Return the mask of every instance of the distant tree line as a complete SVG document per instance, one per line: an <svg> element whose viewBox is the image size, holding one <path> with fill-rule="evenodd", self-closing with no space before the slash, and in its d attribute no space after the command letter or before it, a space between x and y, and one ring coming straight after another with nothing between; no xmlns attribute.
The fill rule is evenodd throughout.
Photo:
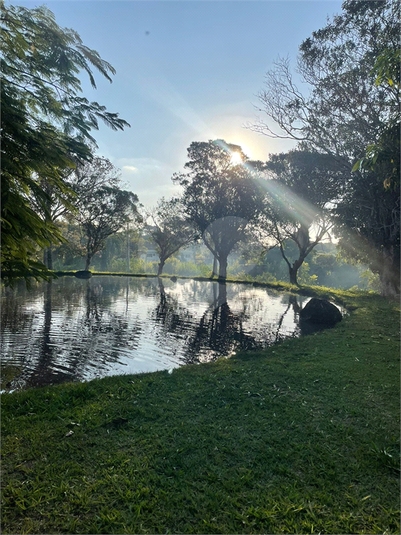
<svg viewBox="0 0 401 535"><path fill-rule="evenodd" d="M260 111L269 119L250 126L254 131L275 138L295 139L297 147L287 153L271 154L266 162L249 160L240 147L221 140L190 143L185 168L171 179L181 186L182 195L171 200L161 199L155 208L143 213L136 194L122 190L119 172L108 160L95 155L96 144L91 132L98 127L99 118L114 130L126 128L128 123L95 102L90 102L82 96L78 71L85 70L94 88L93 67L110 81L115 70L94 51L86 47L74 30L60 29L48 8L29 9L2 5L1 21L4 44L1 57L3 78L1 92L2 114L2 277L11 281L15 276L53 277L53 253L84 257L86 270L100 252L106 266L105 244L114 236L121 249L126 242L129 269L131 236L144 234L153 242L158 255L157 275L182 247L202 241L214 260L211 276L227 279L229 256L247 245L266 257L272 250L278 251L287 270L290 283L299 284L299 272L318 245L335 236L344 255L369 265L379 276L383 295L399 295L400 263L400 208L399 33L399 4L394 0L345 0L341 13L301 44L297 69L309 90L297 89L288 59L278 59L266 77L266 87L259 93Z"/></svg>

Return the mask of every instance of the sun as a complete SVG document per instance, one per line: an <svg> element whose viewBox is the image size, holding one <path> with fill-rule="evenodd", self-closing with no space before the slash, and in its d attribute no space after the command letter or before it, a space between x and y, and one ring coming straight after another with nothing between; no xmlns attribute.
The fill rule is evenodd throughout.
<svg viewBox="0 0 401 535"><path fill-rule="evenodd" d="M234 165L239 165L244 162L243 161L243 160L240 153L236 152L232 152L234 153L231 153L231 164Z"/></svg>

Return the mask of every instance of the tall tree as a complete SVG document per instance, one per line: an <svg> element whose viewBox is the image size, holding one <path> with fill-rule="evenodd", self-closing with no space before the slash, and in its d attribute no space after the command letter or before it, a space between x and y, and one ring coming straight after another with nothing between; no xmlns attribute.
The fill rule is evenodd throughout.
<svg viewBox="0 0 401 535"><path fill-rule="evenodd" d="M351 237L360 255L370 260L371 265L380 275L383 293L387 295L399 293L399 224L399 189L385 189L389 173L397 174L399 144L390 142L392 153L382 154L386 162L370 171L359 167L352 172L355 162L362 160L369 146L380 146L390 131L392 140L398 139L398 126L388 129L399 110L399 92L393 80L399 80L399 64L396 60L399 48L399 3L395 0L346 0L343 4L343 11L301 44L297 69L310 90L308 95L297 88L287 60L279 60L274 68L267 74L265 90L260 93L261 110L267 114L270 122L256 124L254 129L269 136L291 138L300 142L300 147L333 155L342 166L344 174L339 182L342 194L333 210L341 232ZM377 78L386 77L386 63L392 67L391 84L377 83Z"/></svg>
<svg viewBox="0 0 401 535"><path fill-rule="evenodd" d="M55 190L49 183L46 178L40 178L40 185L42 189L47 195L46 205L44 210L40 197L32 196L31 202L35 210L47 224L53 224L61 218L65 217L69 214L73 215L75 211L74 202L82 204L87 196L91 196L93 191L103 185L114 187L118 187L120 183L120 170L114 167L112 163L106 158L97 156L93 156L90 161L83 162L78 160L75 163L75 168L71 168L65 171L63 175L63 180L66 186L65 191L61 194ZM53 269L52 244L44 248L44 258L43 262L48 269Z"/></svg>
<svg viewBox="0 0 401 535"><path fill-rule="evenodd" d="M184 208L180 199L174 198L169 201L162 198L159 202L155 209L148 214L149 219L148 230L149 235L156 245L156 249L159 256L159 262L157 276L161 275L166 260L176 253L183 247L195 241L196 237L196 233L194 228L186 218L184 212Z"/></svg>
<svg viewBox="0 0 401 535"><path fill-rule="evenodd" d="M343 203L338 214L338 223L342 230L341 248L354 258L370 264L371 269L380 276L382 294L387 295L399 295L400 285L400 141L401 137L400 126L399 105L390 108L388 120L377 141L367 146L365 154L354 164L353 171L361 175L363 180L354 182L348 192L348 203ZM400 50L385 49L377 58L373 71L377 76L375 84L380 85L386 90L396 103L399 103L400 85ZM353 222L356 215L358 219L358 227Z"/></svg>
<svg viewBox="0 0 401 535"><path fill-rule="evenodd" d="M97 52L86 47L74 30L60 28L55 21L54 15L45 7L30 9L6 4L1 0L0 5L1 34L2 38L1 63L2 78L1 91L2 120L1 127L2 143L1 147L2 167L1 215L2 276L29 275L45 278L51 274L42 263L34 260L35 251L61 239L61 235L49 216L50 188L53 196L63 199L68 189L63 179L65 170L74 167L76 159L88 159L92 156L87 142L95 143L90 130L97 129L99 119L115 130L123 128L129 124L96 102L90 102L81 95L81 84L78 75L81 70L86 72L93 87L96 87L93 68L110 81L115 72L112 66L101 58ZM29 202L32 195L36 198L45 217L31 207Z"/></svg>
<svg viewBox="0 0 401 535"><path fill-rule="evenodd" d="M291 151L287 154L282 153L270 156L270 160L264 165L269 177L265 184L267 192L267 199L265 212L261 217L261 223L269 238L273 238L275 243L279 248L289 270L289 276L291 284L297 284L297 274L304 261L314 248L326 237L333 226L327 207L328 202L334 202L341 193L338 189L338 178L342 173L341 168L331 156L322 154L302 151ZM288 252L294 249L286 247L290 239L296 246L297 255Z"/></svg>
<svg viewBox="0 0 401 535"><path fill-rule="evenodd" d="M78 206L78 214L76 217L82 228L86 238L86 262L85 269L88 270L92 259L95 254L102 250L108 237L122 229L128 221L134 221L139 222L141 219L137 208L138 198L133 192L122 190L117 187L105 186L103 185L81 197Z"/></svg>
<svg viewBox="0 0 401 535"><path fill-rule="evenodd" d="M257 214L262 208L262 191L256 178L254 170L240 146L226 143L222 140L205 142L193 142L188 149L188 161L184 166L185 172L173 176L173 180L181 185L184 189L182 200L187 215L203 238L205 244L219 262L219 278L225 279L227 275L227 257L237 243L244 238L246 229L255 219Z"/></svg>

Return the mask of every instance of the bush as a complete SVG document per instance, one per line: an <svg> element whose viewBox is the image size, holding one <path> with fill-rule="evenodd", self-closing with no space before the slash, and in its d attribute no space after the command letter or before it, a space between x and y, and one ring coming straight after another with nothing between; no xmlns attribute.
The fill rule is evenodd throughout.
<svg viewBox="0 0 401 535"><path fill-rule="evenodd" d="M300 284L309 285L313 286L318 284L318 276L316 275L311 275L309 274L310 270L310 267L308 262L304 262L301 266L298 272L298 281Z"/></svg>
<svg viewBox="0 0 401 535"><path fill-rule="evenodd" d="M158 266L158 262L147 262L144 260L140 258L131 258L130 263L130 272L133 273L143 273L156 274L157 272Z"/></svg>
<svg viewBox="0 0 401 535"><path fill-rule="evenodd" d="M181 275L190 276L198 276L203 275L204 271L203 266L205 265L198 265L193 262L183 262L178 259L173 257L167 260L163 271L167 274ZM208 273L207 277L210 273L210 267L204 266L207 268Z"/></svg>

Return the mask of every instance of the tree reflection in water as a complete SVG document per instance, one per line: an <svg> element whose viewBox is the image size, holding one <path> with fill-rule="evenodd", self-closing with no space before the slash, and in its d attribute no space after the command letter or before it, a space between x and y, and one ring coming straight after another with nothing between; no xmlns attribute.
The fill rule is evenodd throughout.
<svg viewBox="0 0 401 535"><path fill-rule="evenodd" d="M61 315L58 309L60 293L65 297L69 294L58 291L55 304L53 297L53 282L43 283L43 314L42 327L38 329L31 324L31 329L34 333L32 344L28 349L29 353L21 366L22 372L6 385L8 389L18 389L22 387L35 387L72 381L82 381L88 376L88 369L95 370L91 376L104 376L113 363L117 363L121 356L119 350L127 345L133 348L138 344L141 330L140 321L129 321L127 317L112 310L112 304L118 297L119 292L108 292L104 297L102 284L98 283L91 284L91 280L79 281L80 291L72 309L68 306ZM18 333L18 328L15 324L13 330ZM31 314L33 324L35 318Z"/></svg>
<svg viewBox="0 0 401 535"><path fill-rule="evenodd" d="M299 312L303 305L302 298L247 286L225 284L221 282L180 281L173 284L169 280L164 284L161 278L148 279L109 277L93 277L88 280L66 278L36 285L29 293L23 287L3 290L1 316L2 369L8 389L17 389L71 381L80 381L108 375L165 369L184 364L203 362L230 355L237 351L263 348L289 336L310 333L311 326L299 321Z"/></svg>
<svg viewBox="0 0 401 535"><path fill-rule="evenodd" d="M245 333L242 327L243 318L247 316L244 311L238 314L233 314L227 302L227 288L225 282L213 283L213 302L207 307L200 320L193 317L186 308L180 306L177 299L166 294L163 282L159 277L158 283L160 294L160 301L155 311L154 319L163 325L165 334L175 334L176 341L180 342L185 341L182 348L181 360L186 364L213 360L219 357L231 355L235 349L254 349L261 346L250 333ZM160 341L164 344L168 341L164 338Z"/></svg>
<svg viewBox="0 0 401 535"><path fill-rule="evenodd" d="M278 323L276 334L276 342L280 341L283 337L279 333L284 319L291 307L294 313L294 322L298 324L298 329L294 334L297 334L297 331L303 336L310 335L323 330L328 327L321 324L317 324L304 319L300 317L300 313L302 309L302 301L298 302L299 298L295 295L289 295L287 308L282 315Z"/></svg>
<svg viewBox="0 0 401 535"><path fill-rule="evenodd" d="M162 279L158 277L158 281L159 299L155 307L150 314L149 320L155 323L161 327L154 332L155 340L159 348L165 351L167 348L172 354L177 354L182 345L190 334L193 325L196 319L186 307L180 304L178 299L166 293Z"/></svg>
<svg viewBox="0 0 401 535"><path fill-rule="evenodd" d="M209 348L211 352L211 356L213 360L222 356L230 356L235 350L251 349L255 349L260 345L251 334L244 332L243 325L243 321L246 317L246 311L234 314L231 310L227 300L227 287L224 282L214 283L213 289L214 295L214 301L204 313L186 349L185 356L186 362L197 362L210 359L203 359L201 349L205 347Z"/></svg>

